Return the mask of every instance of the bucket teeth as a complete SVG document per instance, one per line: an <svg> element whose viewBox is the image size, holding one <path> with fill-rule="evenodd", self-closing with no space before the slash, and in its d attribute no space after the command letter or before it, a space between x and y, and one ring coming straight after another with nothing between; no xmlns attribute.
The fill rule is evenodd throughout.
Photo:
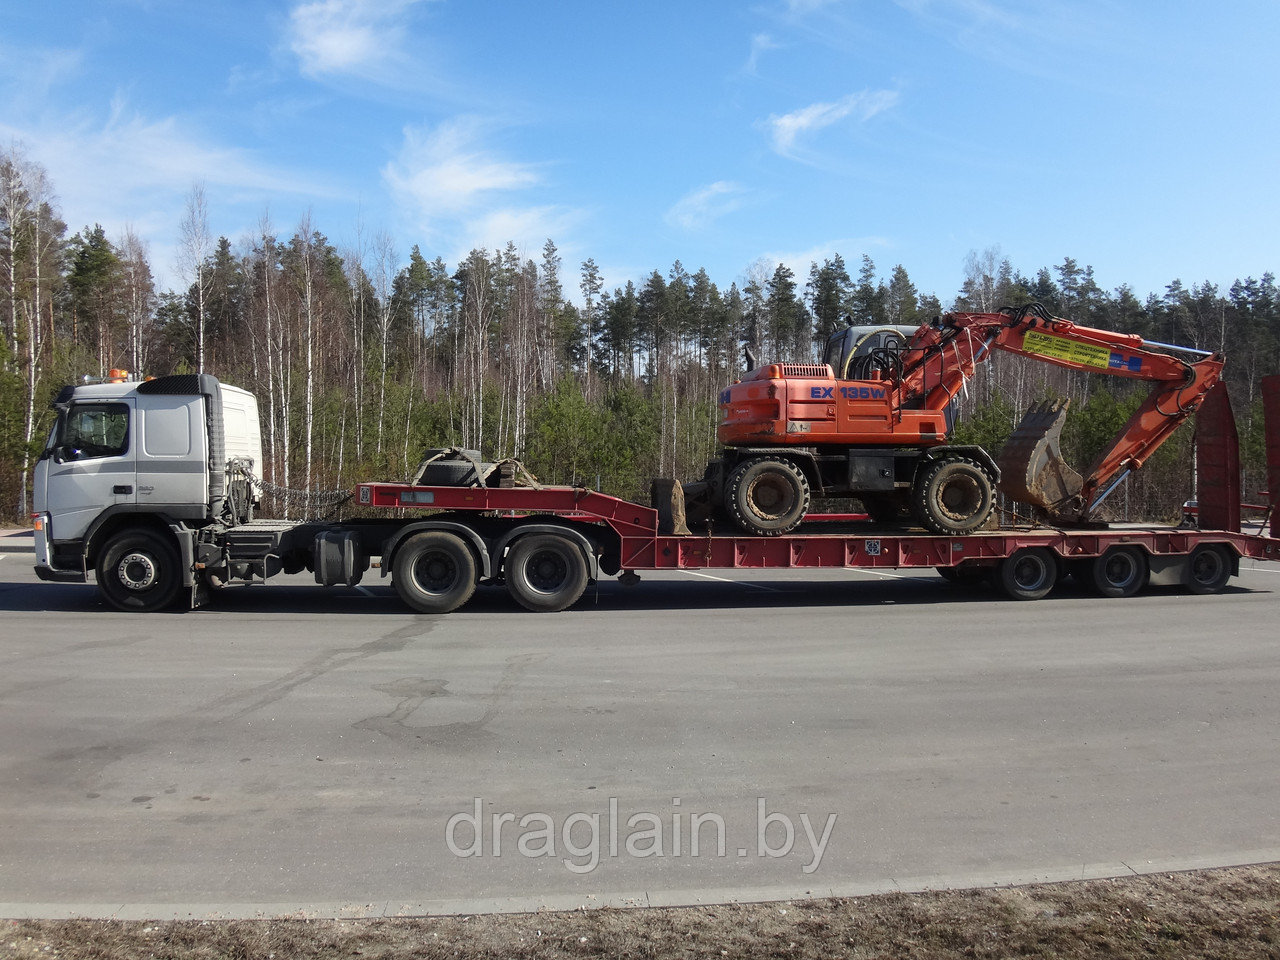
<svg viewBox="0 0 1280 960"><path fill-rule="evenodd" d="M1067 517L1076 515L1083 478L1063 460L1060 449L1060 436L1070 400L1041 401L1030 408L1003 448L998 459L1001 476L999 489L1013 500L1033 505L1051 516Z"/></svg>

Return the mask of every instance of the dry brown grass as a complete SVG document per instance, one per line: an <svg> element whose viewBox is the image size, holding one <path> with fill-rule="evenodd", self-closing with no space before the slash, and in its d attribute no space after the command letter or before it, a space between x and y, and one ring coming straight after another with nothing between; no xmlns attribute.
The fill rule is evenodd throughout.
<svg viewBox="0 0 1280 960"><path fill-rule="evenodd" d="M1 921L0 955L24 958L224 958L273 960L287 958L585 958L767 957L772 958L1007 958L1165 957L1280 958L1280 864L1177 874L1011 888L744 905L385 920L142 921Z"/></svg>

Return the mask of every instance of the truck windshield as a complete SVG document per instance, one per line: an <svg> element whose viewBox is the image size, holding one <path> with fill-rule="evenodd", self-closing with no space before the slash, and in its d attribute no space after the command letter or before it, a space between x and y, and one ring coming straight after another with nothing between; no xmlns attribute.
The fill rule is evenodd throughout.
<svg viewBox="0 0 1280 960"><path fill-rule="evenodd" d="M124 455L129 445L129 408L127 404L113 403L75 404L59 420L60 434L56 439L56 445L66 459L89 459Z"/></svg>

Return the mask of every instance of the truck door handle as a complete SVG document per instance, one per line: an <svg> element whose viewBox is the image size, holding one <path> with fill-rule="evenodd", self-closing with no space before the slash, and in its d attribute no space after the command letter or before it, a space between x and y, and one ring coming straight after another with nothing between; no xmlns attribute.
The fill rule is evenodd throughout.
<svg viewBox="0 0 1280 960"><path fill-rule="evenodd" d="M127 495L133 493L133 485L115 485L112 490L113 494L122 494Z"/></svg>

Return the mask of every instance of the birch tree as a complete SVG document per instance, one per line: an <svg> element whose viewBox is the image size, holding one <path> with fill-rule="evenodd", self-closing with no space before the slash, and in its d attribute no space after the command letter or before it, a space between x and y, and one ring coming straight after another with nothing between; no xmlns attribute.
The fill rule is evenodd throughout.
<svg viewBox="0 0 1280 960"><path fill-rule="evenodd" d="M178 265L179 272L188 283L192 296L194 347L194 359L197 373L203 373L205 364L205 309L208 292L208 261L213 248L213 241L208 222L208 207L203 183L195 183L188 195L184 215L179 226L179 242Z"/></svg>

